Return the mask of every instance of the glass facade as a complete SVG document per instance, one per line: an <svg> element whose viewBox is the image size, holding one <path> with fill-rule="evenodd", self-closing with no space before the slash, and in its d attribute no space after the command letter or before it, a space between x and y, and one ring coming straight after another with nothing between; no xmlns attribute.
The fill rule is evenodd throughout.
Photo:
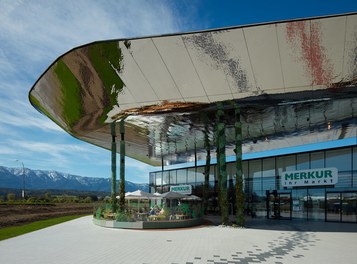
<svg viewBox="0 0 357 264"><path fill-rule="evenodd" d="M254 212L255 216L286 219L296 218L310 220L352 222L357 222L357 146L332 149L257 159L243 160L242 166L244 181L244 189L246 200L245 208L247 212ZM204 166L154 172L150 172L150 192L161 192L168 191L170 185L182 185L187 184L192 185L193 194L203 197ZM283 172L304 170L319 169L335 167L338 171L338 182L334 185L329 185L294 187L280 187L280 176ZM209 212L215 213L219 212L217 200L218 192L218 184L216 166L211 164L209 180ZM230 207L234 208L235 163L230 161L227 165L227 173L228 177L227 186Z"/></svg>

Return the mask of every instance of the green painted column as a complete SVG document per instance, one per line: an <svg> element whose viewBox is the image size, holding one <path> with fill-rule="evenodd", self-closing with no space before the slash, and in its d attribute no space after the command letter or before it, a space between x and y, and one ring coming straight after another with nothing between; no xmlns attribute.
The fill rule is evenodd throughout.
<svg viewBox="0 0 357 264"><path fill-rule="evenodd" d="M115 212L117 208L117 202L116 195L117 197L116 186L116 180L117 182L116 175L116 129L115 131L116 126L115 121L111 123L111 134L112 138L111 151L111 170L112 180L111 193L112 211Z"/></svg>
<svg viewBox="0 0 357 264"><path fill-rule="evenodd" d="M236 182L235 186L236 202L236 222L238 226L244 226L245 224L244 213L244 197L243 184L242 161L242 134L240 118L240 108L236 103L235 105L235 143L236 165Z"/></svg>
<svg viewBox="0 0 357 264"><path fill-rule="evenodd" d="M204 134L204 146L206 150L206 162L204 170L204 177L203 196L203 212L206 213L208 205L209 185L210 164L211 162L210 150L209 131L209 122L208 115L204 113L203 119L204 117L204 123L205 127Z"/></svg>
<svg viewBox="0 0 357 264"><path fill-rule="evenodd" d="M226 146L225 129L224 112L224 108L222 103L217 103L217 108L216 117L217 121L216 125L217 143L217 161L218 169L219 197L219 201L221 212L221 222L226 225L229 224L229 213L228 209L227 188L227 182L226 159L225 150Z"/></svg>
<svg viewBox="0 0 357 264"><path fill-rule="evenodd" d="M120 120L120 133L121 137L120 146L120 177L119 196L119 209L122 213L125 209L125 119Z"/></svg>

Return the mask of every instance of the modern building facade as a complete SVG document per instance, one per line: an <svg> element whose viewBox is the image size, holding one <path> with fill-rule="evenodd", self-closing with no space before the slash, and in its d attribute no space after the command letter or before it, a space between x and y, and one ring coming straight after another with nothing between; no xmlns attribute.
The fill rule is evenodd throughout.
<svg viewBox="0 0 357 264"><path fill-rule="evenodd" d="M256 216L266 216L278 219L295 218L344 221L355 221L356 195L357 84L357 12L324 17L317 17L166 35L94 42L72 49L55 60L36 82L29 93L29 100L36 109L51 119L73 137L112 151L112 197L116 198L116 153L120 153L120 180L124 182L125 156L156 166L161 166L161 171L150 174L151 191L166 191L171 186L192 189L195 194L202 195L203 167L164 171L166 165L206 160L207 156L218 160L220 165L210 165L210 211L217 212L217 182L227 189L229 205L234 209L233 189L235 176L243 174L246 213ZM349 146L309 150L249 158L245 155L317 143L338 142L349 139ZM236 156L236 162L226 164L226 156ZM120 199L124 203L123 183ZM349 220L346 211L353 212ZM244 160L240 167L242 152Z"/></svg>
<svg viewBox="0 0 357 264"><path fill-rule="evenodd" d="M254 216L281 219L301 219L326 221L349 222L357 223L357 146L346 146L348 147L331 148L306 152L291 153L287 155L267 156L263 158L243 159L243 167L246 213ZM169 191L171 186L192 186L192 194L202 197L204 181L204 166L197 166L170 170L158 171L150 173L150 184L151 192L164 192ZM218 213L218 172L215 164L210 167L209 184L210 188L208 213ZM227 163L228 181L227 185L230 208L235 208L234 202L236 166L234 162ZM331 182L332 177L319 174L321 170L328 170L332 168L337 171L336 182ZM299 183L296 178L300 178L302 172L303 183ZM283 178L288 174L288 179Z"/></svg>

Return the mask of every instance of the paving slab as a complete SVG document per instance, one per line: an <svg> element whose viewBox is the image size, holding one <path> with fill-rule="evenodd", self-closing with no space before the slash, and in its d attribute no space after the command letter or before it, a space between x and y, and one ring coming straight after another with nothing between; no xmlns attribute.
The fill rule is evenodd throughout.
<svg viewBox="0 0 357 264"><path fill-rule="evenodd" d="M165 230L132 230L105 228L94 225L90 216L77 219L10 239L0 241L0 263L22 264L61 263L74 263L78 264L105 263L155 264L160 263L176 264L203 263L275 263L356 263L357 224L340 224L319 222L283 221L274 222L261 220L248 221L247 228L235 228L210 225L187 229Z"/></svg>

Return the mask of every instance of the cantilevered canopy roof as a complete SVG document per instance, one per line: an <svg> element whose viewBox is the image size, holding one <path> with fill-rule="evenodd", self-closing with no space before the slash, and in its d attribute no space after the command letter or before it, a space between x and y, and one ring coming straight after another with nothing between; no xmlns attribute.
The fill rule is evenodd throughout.
<svg viewBox="0 0 357 264"><path fill-rule="evenodd" d="M241 107L243 152L251 152L357 136L357 13L342 15L227 28L198 32L140 38L113 40L96 42L75 48L60 57L45 71L32 88L29 95L31 104L73 136L93 144L109 149L111 145L110 123L126 118L126 155L153 165L161 164L162 156L168 164L191 161L195 153L198 158L204 158L203 143L204 134L206 130L214 150L214 134L216 102L223 102L226 112L226 129L228 155L233 153L234 143L234 102ZM209 121L207 129L204 121L207 116Z"/></svg>

